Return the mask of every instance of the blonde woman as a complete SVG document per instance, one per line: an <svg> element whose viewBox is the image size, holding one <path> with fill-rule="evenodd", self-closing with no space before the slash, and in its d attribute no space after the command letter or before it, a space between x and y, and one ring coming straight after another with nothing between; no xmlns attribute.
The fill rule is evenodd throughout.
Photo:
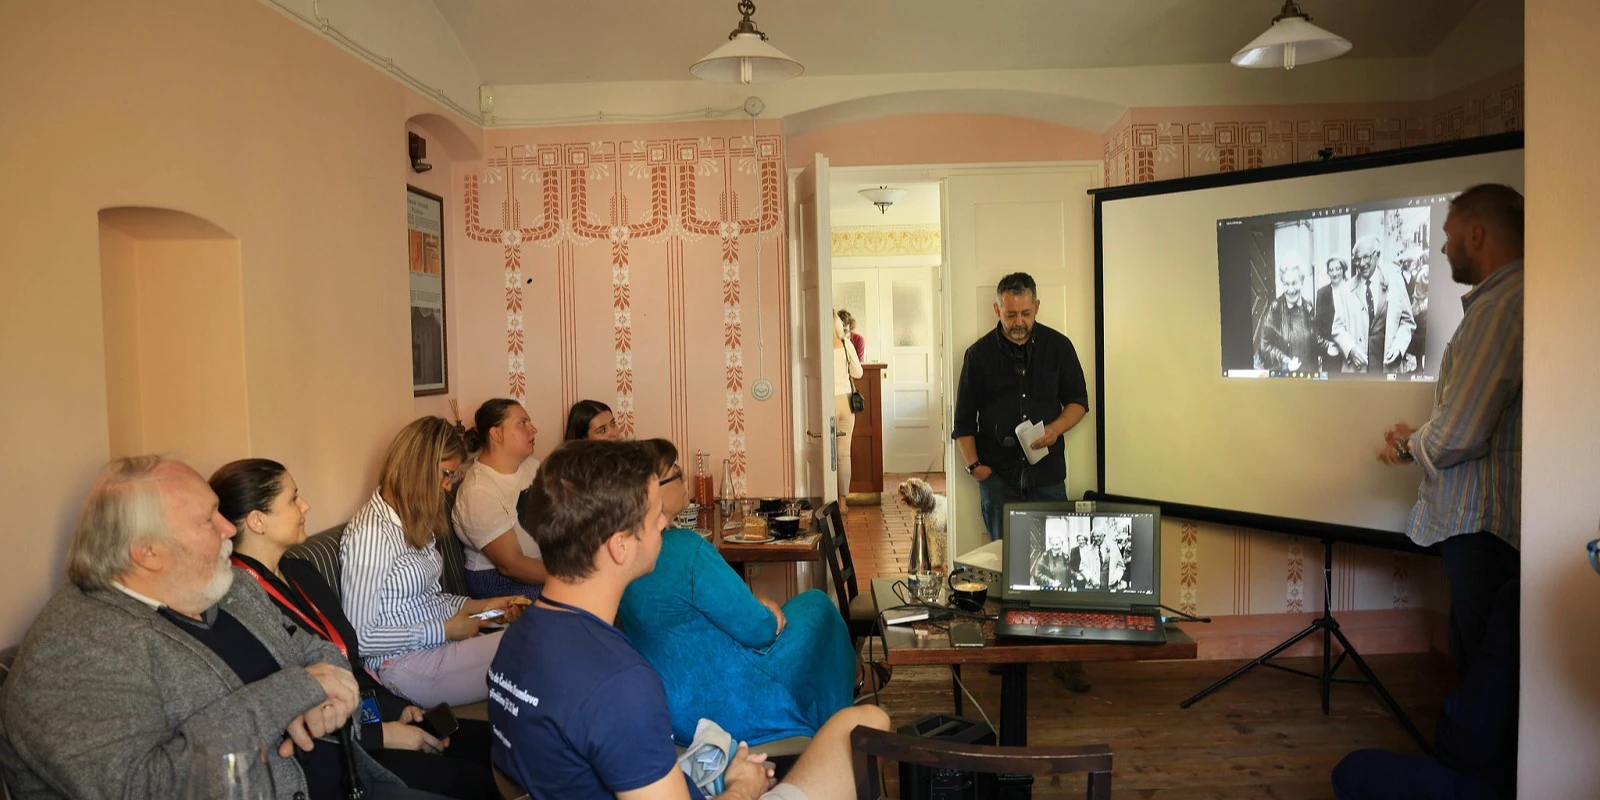
<svg viewBox="0 0 1600 800"><path fill-rule="evenodd" d="M440 703L462 705L487 699L487 670L499 644L500 632L479 636L486 623L471 616L492 609L503 609L505 622L514 619L528 600L520 597L469 599L440 591L443 563L436 541L450 534L446 506L447 494L459 480L468 451L462 438L450 422L431 416L418 419L402 429L390 445L381 469L379 487L348 524L341 543L343 605L358 637L365 665L376 673L383 685L427 708Z"/></svg>
<svg viewBox="0 0 1600 800"><path fill-rule="evenodd" d="M851 447L855 418L849 404L849 396L853 390L851 380L861 378L864 373L854 346L847 340L844 325L839 315L835 313L833 320L834 333L832 350L834 382L836 434L838 438L838 500L841 512L847 510L846 496L849 491L851 476Z"/></svg>

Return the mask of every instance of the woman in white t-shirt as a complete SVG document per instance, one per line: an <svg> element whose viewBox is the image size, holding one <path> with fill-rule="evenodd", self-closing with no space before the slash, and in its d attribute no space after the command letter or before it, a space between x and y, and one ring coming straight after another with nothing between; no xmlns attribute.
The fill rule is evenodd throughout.
<svg viewBox="0 0 1600 800"><path fill-rule="evenodd" d="M458 487L453 514L457 536L464 542L465 582L469 595L475 598L515 595L536 599L547 574L537 545L518 520L519 495L531 485L540 463L532 457L537 431L523 406L511 399L493 399L481 404L474 416L474 428L467 433L467 446L479 455Z"/></svg>

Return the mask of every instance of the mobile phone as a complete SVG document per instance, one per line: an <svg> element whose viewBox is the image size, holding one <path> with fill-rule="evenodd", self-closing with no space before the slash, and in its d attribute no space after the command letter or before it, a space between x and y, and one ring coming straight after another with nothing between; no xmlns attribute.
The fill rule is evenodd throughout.
<svg viewBox="0 0 1600 800"><path fill-rule="evenodd" d="M975 622L957 622L950 626L949 638L953 647L983 647L985 642L981 625Z"/></svg>
<svg viewBox="0 0 1600 800"><path fill-rule="evenodd" d="M488 622L500 622L505 615L505 610L497 608L470 615L472 618Z"/></svg>
<svg viewBox="0 0 1600 800"><path fill-rule="evenodd" d="M424 713L423 727L436 738L443 739L452 735L458 730L459 724L449 705L442 703Z"/></svg>

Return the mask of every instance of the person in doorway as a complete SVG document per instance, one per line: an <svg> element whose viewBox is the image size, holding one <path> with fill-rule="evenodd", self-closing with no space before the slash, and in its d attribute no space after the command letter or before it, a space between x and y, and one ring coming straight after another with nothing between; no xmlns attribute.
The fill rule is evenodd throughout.
<svg viewBox="0 0 1600 800"><path fill-rule="evenodd" d="M856 413L850 408L850 397L854 391L853 380L861 378L864 372L853 345L846 339L845 328L841 318L836 315L834 319L834 335L832 353L834 368L835 423L837 442L837 477L838 499L841 513L847 511L846 497L849 492L852 470L851 447Z"/></svg>
<svg viewBox="0 0 1600 800"><path fill-rule="evenodd" d="M1003 508L1007 503L1067 500L1064 435L1082 421L1089 410L1086 380L1074 346L1067 336L1036 321L1040 305L1035 280L1027 273L1008 274L998 282L993 305L998 324L965 351L958 383L952 432L966 470L978 483L981 511L991 541L1003 535ZM1069 689L1086 692L1091 686L1079 667L1073 665L1064 674ZM1023 422L1039 422L1044 428L1031 442L1018 442L1016 430ZM1048 450L1036 463L1030 463L1023 447Z"/></svg>
<svg viewBox="0 0 1600 800"><path fill-rule="evenodd" d="M857 324L855 319L848 310L840 309L838 315L843 324L847 336L851 344L853 345L859 361L865 362L865 339L857 330Z"/></svg>
<svg viewBox="0 0 1600 800"><path fill-rule="evenodd" d="M1451 592L1449 643L1459 671L1465 675L1482 641L1499 588L1519 576L1522 420L1524 207L1522 194L1508 186L1492 184L1472 187L1451 201L1444 227L1446 238L1442 251L1449 261L1453 280L1473 286L1462 298L1464 315L1442 358L1432 415L1419 429L1400 422L1387 432L1379 458L1390 465L1416 463L1424 470L1416 501L1408 520L1408 535L1419 545L1436 547L1442 557Z"/></svg>

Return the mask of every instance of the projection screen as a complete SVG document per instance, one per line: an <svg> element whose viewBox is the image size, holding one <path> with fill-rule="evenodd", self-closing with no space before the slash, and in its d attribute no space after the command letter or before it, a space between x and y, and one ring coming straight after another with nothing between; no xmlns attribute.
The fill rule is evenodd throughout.
<svg viewBox="0 0 1600 800"><path fill-rule="evenodd" d="M1430 412L1438 358L1460 318L1463 287L1453 282L1441 248L1444 201L1476 182L1497 182L1523 188L1523 150L1513 149L1355 170L1139 196L1102 195L1100 210L1103 370L1102 493L1311 522L1403 533L1420 475L1418 467L1388 467L1376 459L1386 429L1401 420L1419 426ZM1339 314L1332 313L1330 275L1361 270L1369 269L1368 281L1346 281ZM1366 334L1365 346L1328 347L1335 318L1348 334ZM1380 288L1363 325L1359 317L1373 286ZM1315 326L1315 343L1306 349L1304 324ZM1405 311L1411 311L1412 336L1405 335Z"/></svg>

